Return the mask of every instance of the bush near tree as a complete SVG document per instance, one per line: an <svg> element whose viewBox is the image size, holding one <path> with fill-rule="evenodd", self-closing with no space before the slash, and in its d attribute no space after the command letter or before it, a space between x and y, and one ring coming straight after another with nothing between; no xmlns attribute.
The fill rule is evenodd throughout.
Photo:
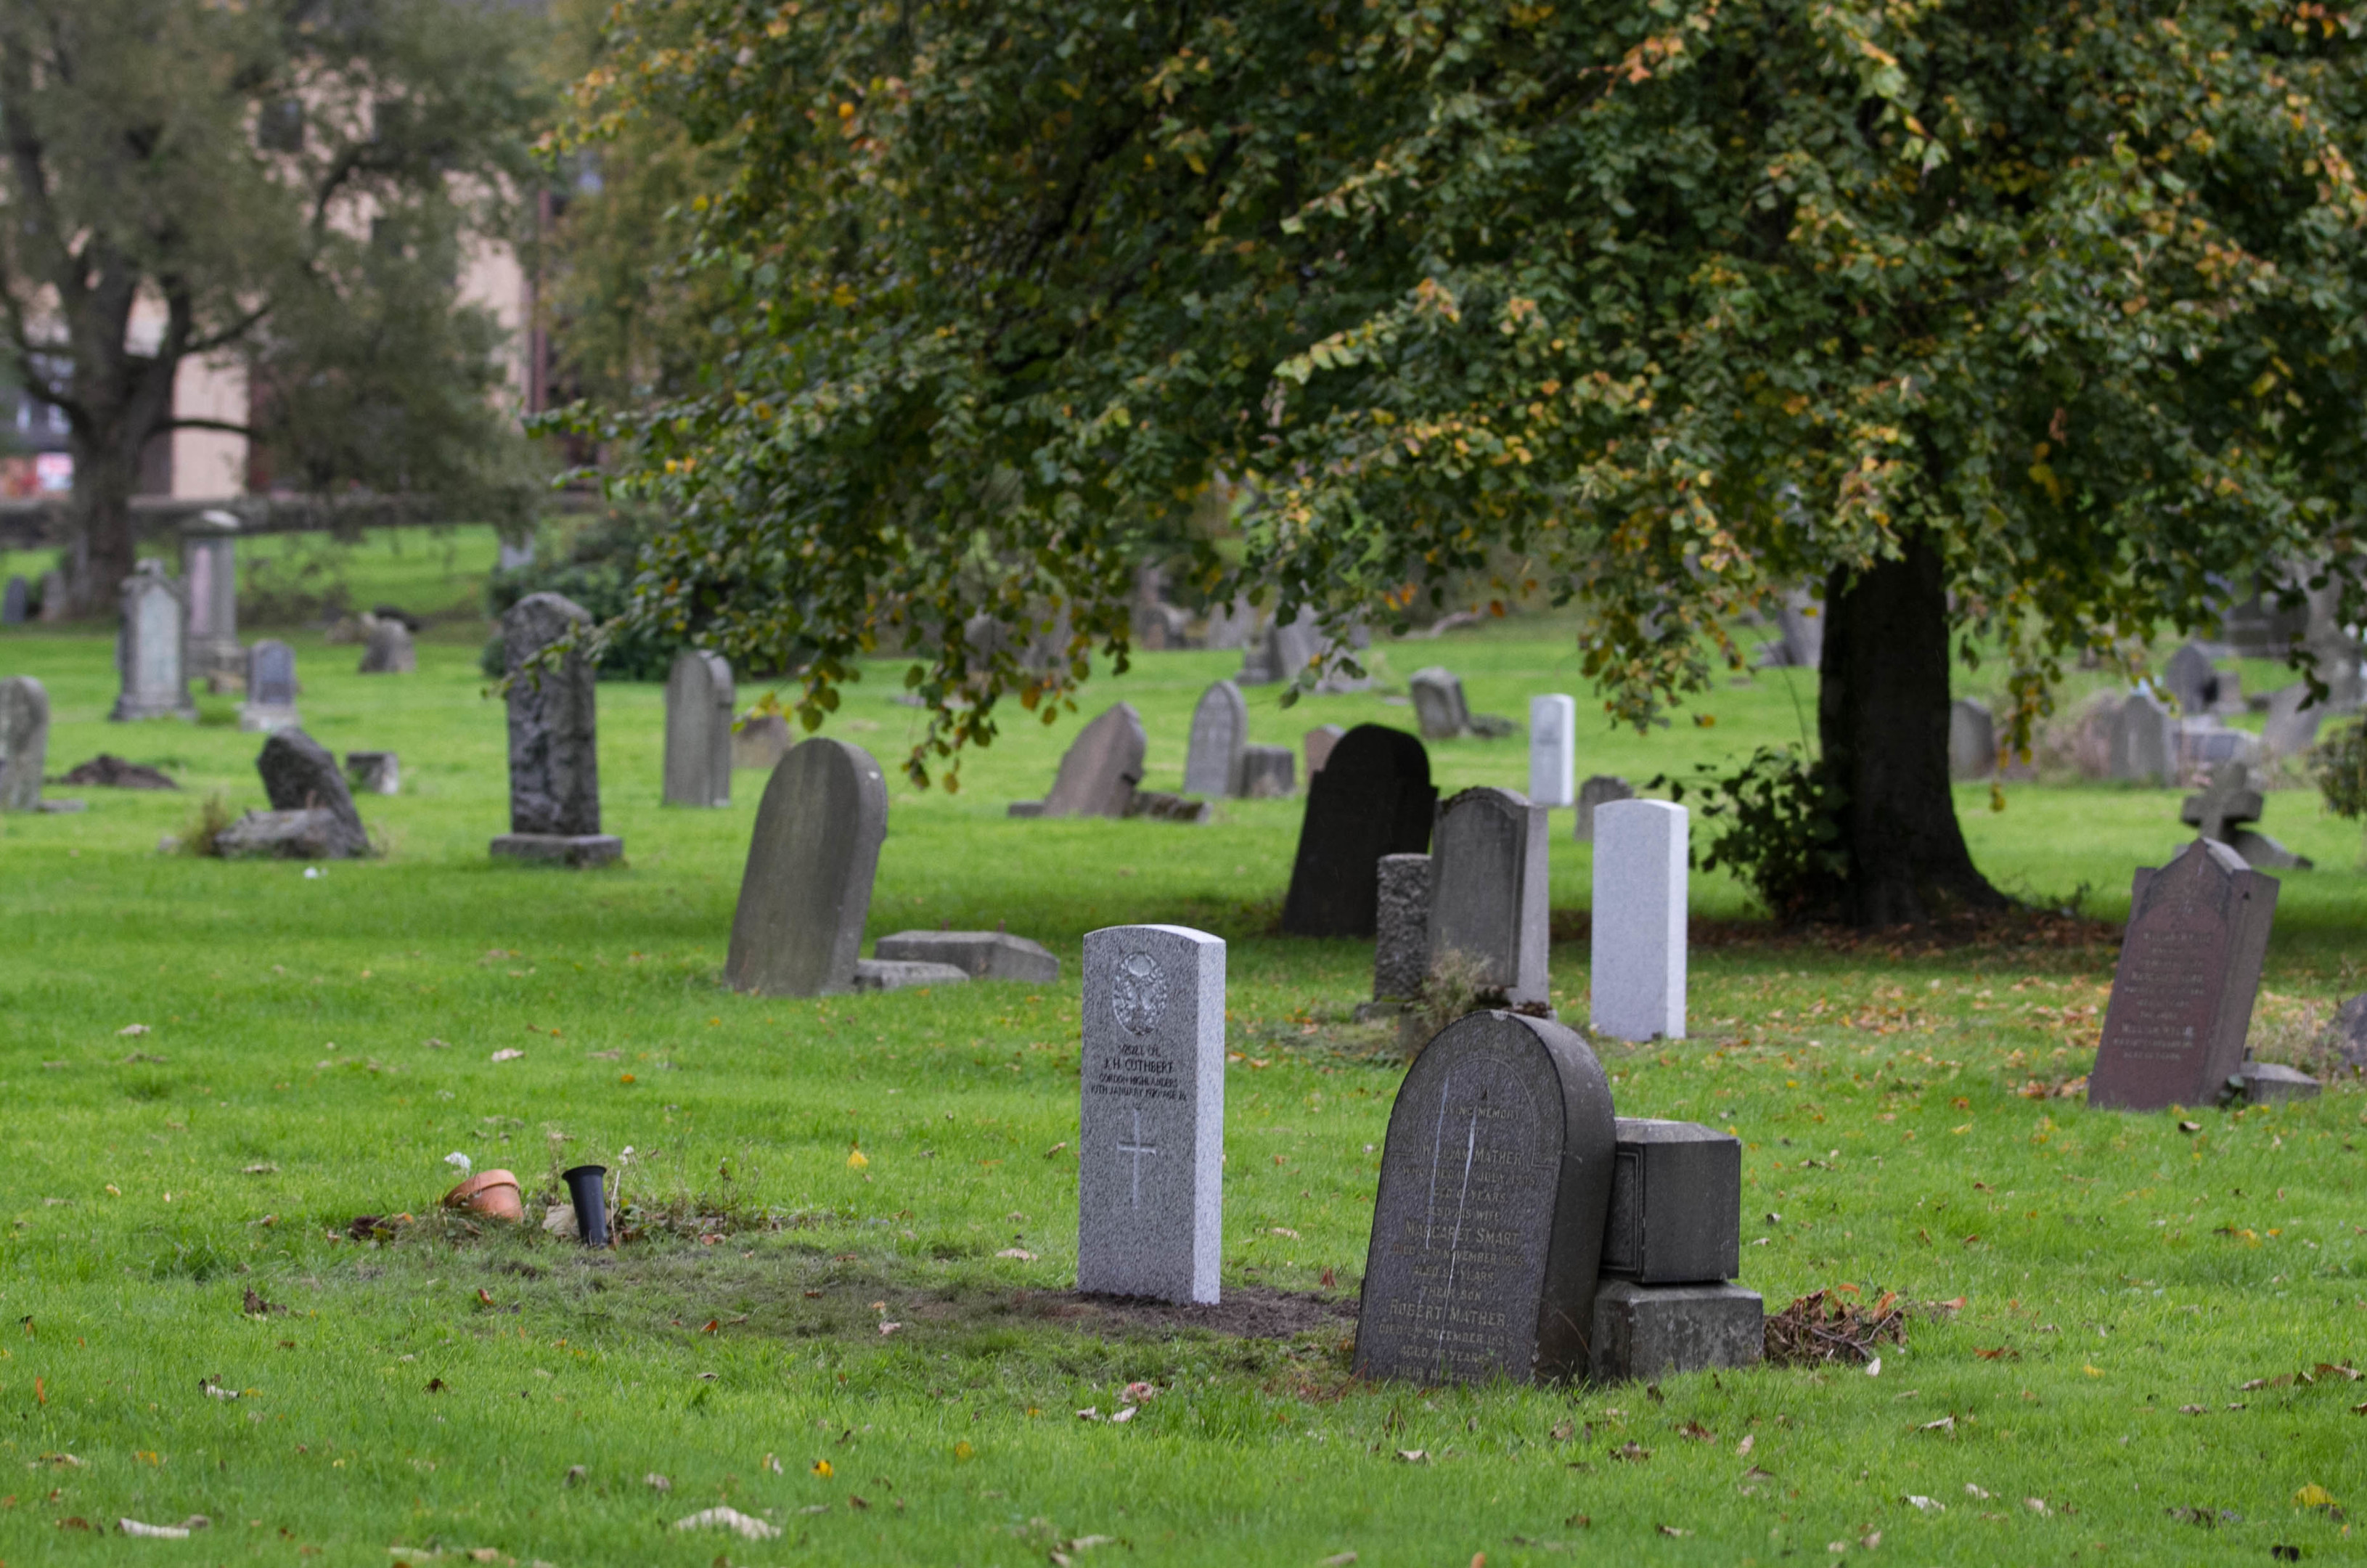
<svg viewBox="0 0 2367 1568"><path fill-rule="evenodd" d="M2022 740L2067 656L2205 621L2221 585L2293 558L2352 565L2362 495L2361 21L2320 7L2235 0L1881 7L1815 3L1169 6L1096 0L886 8L841 0L622 0L571 134L590 143L644 121L682 128L723 174L682 208L697 256L734 283L705 385L642 407L577 409L572 427L619 446L618 486L670 509L622 625L694 634L733 657L810 643L803 708L816 722L866 650L918 645L908 679L933 709L907 767L919 779L996 733L1002 697L1042 713L1070 701L1094 643L1124 655L1130 564L1219 481L1251 493L1239 562L1198 540L1199 583L1349 618L1402 616L1452 574L1510 559L1503 584L1584 608L1583 662L1619 720L1641 723L1739 662L1731 618L1802 581L1825 595L1818 750L1838 816L1840 873L1804 913L1881 925L2003 903L1967 854L1946 777L1949 648L2000 648ZM962 634L971 617L1038 614L1063 607L1076 658L1036 670Z"/></svg>

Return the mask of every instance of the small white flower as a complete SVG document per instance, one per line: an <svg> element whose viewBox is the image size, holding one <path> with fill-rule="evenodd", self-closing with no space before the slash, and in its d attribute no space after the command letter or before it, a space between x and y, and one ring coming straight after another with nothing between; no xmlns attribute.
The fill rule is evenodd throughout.
<svg viewBox="0 0 2367 1568"><path fill-rule="evenodd" d="M452 1167L464 1177L470 1174L472 1167L472 1162L470 1156L463 1153L457 1151L447 1154L444 1158L444 1163Z"/></svg>
<svg viewBox="0 0 2367 1568"><path fill-rule="evenodd" d="M319 867L306 867L303 872L304 880L317 880L323 876L323 872Z"/></svg>

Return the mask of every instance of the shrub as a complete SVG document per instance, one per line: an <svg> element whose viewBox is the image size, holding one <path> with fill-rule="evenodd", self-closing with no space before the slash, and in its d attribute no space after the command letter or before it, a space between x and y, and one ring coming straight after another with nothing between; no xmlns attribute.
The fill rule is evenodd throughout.
<svg viewBox="0 0 2367 1568"><path fill-rule="evenodd" d="M1698 810L1709 847L1694 859L1702 870L1729 869L1746 882L1779 922L1793 924L1836 917L1849 866L1838 818L1847 798L1821 764L1789 747L1761 747L1734 772L1722 776L1706 769L1687 779L1661 776L1648 787L1667 789L1670 801L1682 802L1689 789L1704 797Z"/></svg>
<svg viewBox="0 0 2367 1568"><path fill-rule="evenodd" d="M2309 770L2317 783L2328 809L2344 819L2358 820L2367 815L2367 718L2341 726L2313 747L2308 755Z"/></svg>

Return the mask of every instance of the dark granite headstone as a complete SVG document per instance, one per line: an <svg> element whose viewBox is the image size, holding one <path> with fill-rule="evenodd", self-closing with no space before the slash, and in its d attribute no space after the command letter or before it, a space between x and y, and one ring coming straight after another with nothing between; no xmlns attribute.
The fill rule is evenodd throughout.
<svg viewBox="0 0 2367 1568"><path fill-rule="evenodd" d="M1525 1008L1543 1006L1547 1001L1547 858L1548 812L1515 791L1486 787L1464 790L1440 804L1433 835L1428 965L1434 973L1452 953L1459 955L1475 983L1500 995L1506 1006Z"/></svg>
<svg viewBox="0 0 2367 1568"><path fill-rule="evenodd" d="M1548 1020L1494 1011L1469 1014L1441 1031L1417 1057L1394 1102L1383 1155L1355 1346L1356 1373L1433 1384L1485 1381L1500 1376L1521 1382L1584 1375L1590 1365L1595 1300L1615 1149L1612 1096L1598 1060L1577 1033Z"/></svg>
<svg viewBox="0 0 2367 1568"><path fill-rule="evenodd" d="M888 797L880 767L867 751L843 741L818 736L792 748L772 772L758 810L732 926L724 978L734 991L806 996L854 990L862 936L887 821Z"/></svg>
<svg viewBox="0 0 2367 1568"><path fill-rule="evenodd" d="M1424 853L1382 856L1377 862L1377 903L1374 994L1376 1001L1408 1001L1418 995L1428 974L1432 858Z"/></svg>
<svg viewBox="0 0 2367 1568"><path fill-rule="evenodd" d="M1383 855L1427 852L1437 793L1431 782L1428 754L1419 738L1405 732L1377 725L1359 725L1335 744L1322 770L1311 778L1292 876L1282 916L1283 930L1292 935L1370 937L1375 934L1377 895L1376 865Z"/></svg>
<svg viewBox="0 0 2367 1568"><path fill-rule="evenodd" d="M32 676L17 676L0 682L0 812L33 812L40 808L51 711L43 684Z"/></svg>
<svg viewBox="0 0 2367 1568"><path fill-rule="evenodd" d="M1694 1284L1728 1280L1738 1275L1741 1150L1738 1138L1699 1124L1664 1119L1619 1118L1616 1122L1617 1155L1601 1270L1648 1285Z"/></svg>
<svg viewBox="0 0 2367 1568"><path fill-rule="evenodd" d="M1053 787L1041 802L1020 802L1013 808L1012 815L1052 817L1076 815L1127 816L1142 777L1148 739L1138 715L1129 703L1120 702L1104 712L1083 729L1064 756Z"/></svg>
<svg viewBox="0 0 2367 1568"><path fill-rule="evenodd" d="M2163 869L2139 869L2135 877L2132 912L2118 964L2088 1095L2090 1105L2132 1109L2212 1105L2241 1061L2278 892L2277 880L2248 869L2233 848L2198 837Z"/></svg>
<svg viewBox="0 0 2367 1568"><path fill-rule="evenodd" d="M304 811L327 812L337 830L326 837L324 848L313 853L329 858L366 857L373 853L345 779L334 755L297 727L277 731L266 740L255 763L274 812Z"/></svg>
<svg viewBox="0 0 2367 1568"><path fill-rule="evenodd" d="M246 699L241 707L239 727L244 733L271 733L298 726L301 721L296 708L297 685L294 651L286 642L274 639L264 639L246 650L244 678Z"/></svg>
<svg viewBox="0 0 2367 1568"><path fill-rule="evenodd" d="M1226 797L1241 793L1243 753L1247 743L1248 713L1246 702L1238 685L1229 679L1214 682L1200 698L1193 715L1184 777L1184 793L1212 797Z"/></svg>
<svg viewBox="0 0 2367 1568"><path fill-rule="evenodd" d="M29 599L29 585L24 577L17 575L9 578L5 589L0 591L0 625L18 625L26 622Z"/></svg>
<svg viewBox="0 0 2367 1568"><path fill-rule="evenodd" d="M601 831L596 753L596 701L594 670L579 653L571 653L552 665L527 672L524 667L536 654L591 618L581 607L557 594L545 592L524 597L503 617L504 653L512 682L507 695L512 834L568 836L597 835Z"/></svg>

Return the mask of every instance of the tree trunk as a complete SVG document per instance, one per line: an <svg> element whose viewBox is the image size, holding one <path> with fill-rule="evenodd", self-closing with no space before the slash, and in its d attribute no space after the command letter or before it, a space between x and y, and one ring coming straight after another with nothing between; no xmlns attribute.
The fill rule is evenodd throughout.
<svg viewBox="0 0 2367 1568"><path fill-rule="evenodd" d="M1853 926L1878 926L1923 922L1968 910L2002 908L2010 903L1975 869L1956 818L1948 772L1949 627L1942 557L1927 532L1908 534L1901 558L1878 562L1861 574L1835 573L1827 585L1818 710L1820 748L1830 777L1845 794L1840 824L1849 864L1841 913Z"/></svg>
<svg viewBox="0 0 2367 1568"><path fill-rule="evenodd" d="M130 502L140 479L137 460L128 464L121 459L121 442L103 438L85 440L78 435L69 442L74 464L72 514L85 548L77 554L83 579L71 585L79 613L100 614L113 607L119 584L132 574L137 561Z"/></svg>

